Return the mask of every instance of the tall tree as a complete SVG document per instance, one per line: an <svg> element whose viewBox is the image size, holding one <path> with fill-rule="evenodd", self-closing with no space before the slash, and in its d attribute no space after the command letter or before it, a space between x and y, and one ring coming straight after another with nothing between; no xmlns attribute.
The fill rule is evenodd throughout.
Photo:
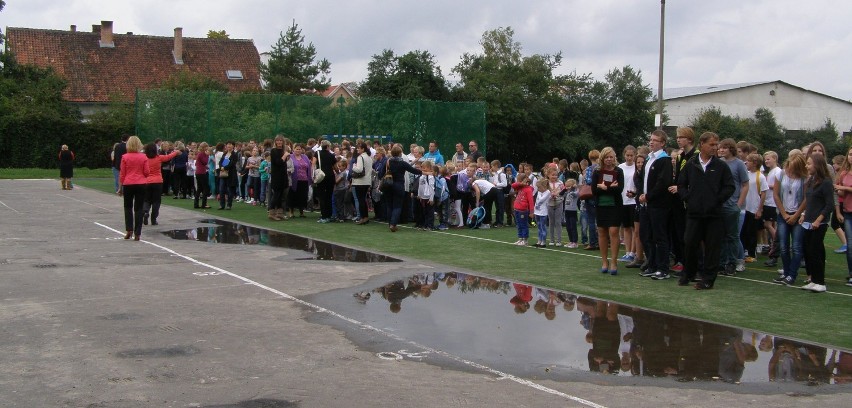
<svg viewBox="0 0 852 408"><path fill-rule="evenodd" d="M187 91L218 91L227 92L227 86L205 75L191 72L187 70L181 70L169 76L161 85L160 87L168 90Z"/></svg>
<svg viewBox="0 0 852 408"><path fill-rule="evenodd" d="M225 31L227 30L208 30L207 37L209 39L229 39L230 35Z"/></svg>
<svg viewBox="0 0 852 408"><path fill-rule="evenodd" d="M363 97L369 97L395 99L416 99L447 100L449 96L449 89L440 69L435 63L433 55L427 51L411 51L401 56L396 56L392 50L385 49L380 55L374 55L368 66L368 77L359 87L359 94Z"/></svg>
<svg viewBox="0 0 852 408"><path fill-rule="evenodd" d="M309 93L315 91L323 91L329 87L330 83L328 76L330 72L330 63L326 58L315 62L317 52L313 43L304 44L305 39L295 20L285 34L281 32L280 37L272 49L268 63L261 65L261 73L269 91L291 94Z"/></svg>
<svg viewBox="0 0 852 408"><path fill-rule="evenodd" d="M549 157L558 152L559 142L562 138L560 111L563 100L556 91L553 70L561 64L561 53L523 56L520 43L514 41L512 27L506 27L485 32L481 40L482 54L464 53L460 63L452 69L461 79L454 91L456 97L462 100L483 101L487 102L487 138L486 151L489 157L498 158L505 162L518 162L524 160Z"/></svg>

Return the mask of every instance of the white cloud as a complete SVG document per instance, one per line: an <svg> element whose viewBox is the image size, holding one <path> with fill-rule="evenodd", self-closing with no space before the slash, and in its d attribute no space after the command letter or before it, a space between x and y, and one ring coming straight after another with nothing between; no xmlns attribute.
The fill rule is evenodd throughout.
<svg viewBox="0 0 852 408"><path fill-rule="evenodd" d="M307 40L314 43L320 56L332 62L332 82L363 80L370 57L389 47L399 54L418 49L432 52L447 77L464 52L479 52L482 32L500 27L512 26L525 54L563 52L564 58L560 72L590 73L601 79L609 69L629 65L641 70L646 83L656 89L659 40L660 1L646 0L533 0L522 2L511 0L436 0L428 2L409 0L388 1L370 0L336 1L190 0L172 1L31 0L9 1L0 15L0 26L66 29L73 23L82 31L103 20L114 20L116 31L169 37L177 26L183 27L185 37L204 37L208 30L225 30L234 38L252 38L260 52L267 51L295 18ZM783 80L802 87L846 99L852 99L852 84L847 79L852 56L847 55L851 37L846 27L852 12L852 3L832 1L755 0L746 2L734 0L703 1L669 0L666 6L666 86L685 86L772 80Z"/></svg>

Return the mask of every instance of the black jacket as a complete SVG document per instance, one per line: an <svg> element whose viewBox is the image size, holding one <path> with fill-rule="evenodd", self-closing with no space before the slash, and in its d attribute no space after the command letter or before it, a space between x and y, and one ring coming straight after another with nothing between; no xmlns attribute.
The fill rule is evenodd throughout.
<svg viewBox="0 0 852 408"><path fill-rule="evenodd" d="M700 218L721 217L723 204L731 197L735 190L734 181L729 166L723 161L717 157L713 156L705 171L702 167L699 158L699 154L695 154L685 165L681 171L678 181L678 194L686 204L687 216L691 218Z"/></svg>
<svg viewBox="0 0 852 408"><path fill-rule="evenodd" d="M673 170L671 156L666 156L654 160L651 164L650 169L647 163L643 168L641 181L644 185L644 180L645 172L648 172L648 185L647 190L643 192L646 196L647 206L653 208L670 208L673 200L673 195L668 191L668 187L673 185Z"/></svg>

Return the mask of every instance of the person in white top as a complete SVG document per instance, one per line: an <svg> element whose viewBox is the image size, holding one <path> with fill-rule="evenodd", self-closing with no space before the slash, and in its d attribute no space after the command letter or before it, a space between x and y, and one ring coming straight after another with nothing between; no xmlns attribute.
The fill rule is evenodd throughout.
<svg viewBox="0 0 852 408"><path fill-rule="evenodd" d="M768 254L769 258L764 264L771 267L777 265L777 260L780 254L780 247L778 243L776 222L778 214L774 198L774 190L776 183L783 171L778 165L778 156L776 152L772 151L767 151L763 155L766 172L766 178L769 189L766 195L767 196L763 206L763 213L764 227L766 231L770 249Z"/></svg>
<svg viewBox="0 0 852 408"><path fill-rule="evenodd" d="M622 191L623 213L621 217L622 223L622 235L626 250L626 254L618 260L625 262L634 262L636 254L633 251L633 241L639 237L634 237L635 230L634 223L638 221L636 210L636 204L635 197L636 187L634 183L636 149L633 145L628 145L623 150L622 154L624 162L617 166L623 170L625 184Z"/></svg>
<svg viewBox="0 0 852 408"><path fill-rule="evenodd" d="M740 236L746 255L745 262L749 263L754 261L756 256L757 230L763 219L763 207L769 187L765 176L759 171L763 161L762 156L756 153L750 153L746 159L746 166L748 171L749 185L745 200L745 216L743 225Z"/></svg>
<svg viewBox="0 0 852 408"><path fill-rule="evenodd" d="M505 190L508 185L508 180L501 164L500 160L494 160L490 163L491 167L490 181L496 186L495 198L496 210L495 222L494 227L503 227L505 214Z"/></svg>

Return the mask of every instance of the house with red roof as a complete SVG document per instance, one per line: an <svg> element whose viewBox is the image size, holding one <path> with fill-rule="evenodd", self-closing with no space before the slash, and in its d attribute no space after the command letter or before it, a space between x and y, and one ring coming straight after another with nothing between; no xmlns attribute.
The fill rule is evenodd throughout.
<svg viewBox="0 0 852 408"><path fill-rule="evenodd" d="M79 31L72 25L69 31L10 27L6 29L6 51L11 52L18 63L53 68L56 73L67 80L68 85L63 94L66 100L78 105L84 116L105 108L113 100L133 102L136 90L158 88L168 78L180 71L203 75L224 85L230 92L261 91L260 57L252 39L216 39L183 37L182 28L175 28L171 37L115 33L112 21L102 21L100 25L93 25L91 33Z"/></svg>

